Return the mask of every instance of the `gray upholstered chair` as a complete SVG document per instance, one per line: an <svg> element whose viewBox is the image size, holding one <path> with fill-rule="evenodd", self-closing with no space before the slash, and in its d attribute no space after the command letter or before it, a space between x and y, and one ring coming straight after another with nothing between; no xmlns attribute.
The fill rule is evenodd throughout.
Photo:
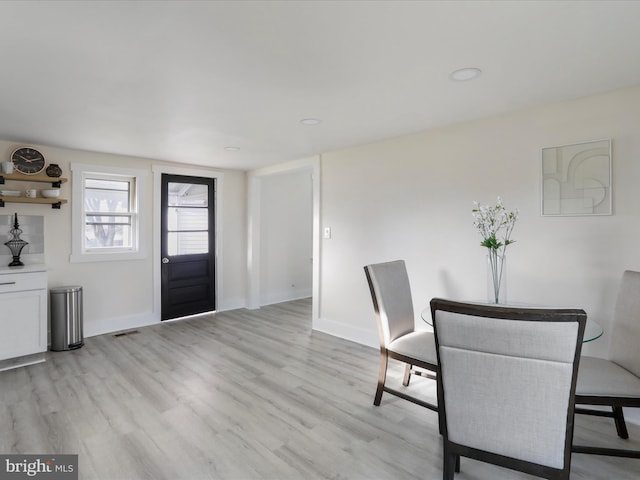
<svg viewBox="0 0 640 480"><path fill-rule="evenodd" d="M619 438L627 439L628 435L623 413L623 407L640 407L640 272L632 271L624 271L618 295L611 332L611 338L608 359L584 356L581 360L576 391L576 404L585 406L594 405L611 407L609 411L604 411L581 407L576 407L576 413L613 417ZM573 452L640 458L640 451L575 445Z"/></svg>
<svg viewBox="0 0 640 480"><path fill-rule="evenodd" d="M412 298L406 266L403 260L368 265L364 267L371 293L380 342L380 360L378 382L373 405L380 406L383 391L438 412L437 405L385 385L389 358L405 363L403 385L408 386L412 372L434 380L437 369L434 335L429 331L416 331ZM427 371L413 370L411 366L416 366Z"/></svg>
<svg viewBox="0 0 640 480"><path fill-rule="evenodd" d="M443 439L444 453L443 479L454 479L454 472L460 470L460 457L466 457L549 479L569 479L573 430L575 385L586 319L584 310L562 309L518 308L455 302L441 299L432 299L431 306L439 365L438 377L443 401L440 406L444 425Z"/></svg>

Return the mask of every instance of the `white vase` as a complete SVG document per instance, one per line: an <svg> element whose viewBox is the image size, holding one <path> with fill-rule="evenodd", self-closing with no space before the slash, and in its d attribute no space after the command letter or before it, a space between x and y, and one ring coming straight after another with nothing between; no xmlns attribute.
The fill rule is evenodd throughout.
<svg viewBox="0 0 640 480"><path fill-rule="evenodd" d="M507 300L506 269L506 255L500 255L496 250L490 249L487 258L487 294L488 302L494 304L506 304Z"/></svg>

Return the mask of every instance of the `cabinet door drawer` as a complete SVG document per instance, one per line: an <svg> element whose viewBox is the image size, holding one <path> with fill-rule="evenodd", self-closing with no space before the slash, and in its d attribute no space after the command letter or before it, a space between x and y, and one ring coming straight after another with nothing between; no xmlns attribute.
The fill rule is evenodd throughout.
<svg viewBox="0 0 640 480"><path fill-rule="evenodd" d="M31 272L27 273L18 273L0 274L0 293L45 289L47 288L47 279L46 272Z"/></svg>
<svg viewBox="0 0 640 480"><path fill-rule="evenodd" d="M0 295L0 333L0 360L4 360L46 351L47 347L47 301L46 290L9 293Z"/></svg>

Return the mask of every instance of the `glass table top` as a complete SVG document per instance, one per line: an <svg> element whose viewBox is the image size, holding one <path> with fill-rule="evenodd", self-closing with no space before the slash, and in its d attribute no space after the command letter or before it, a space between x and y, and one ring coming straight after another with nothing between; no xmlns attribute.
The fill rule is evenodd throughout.
<svg viewBox="0 0 640 480"><path fill-rule="evenodd" d="M583 343L591 342L599 338L603 335L604 331L602 326L596 321L591 319L587 319L583 340ZM432 319L430 306L421 311L421 317L424 322L431 326L432 326ZM522 304L523 305L513 305L523 307L526 305ZM533 305L529 305L530 307L534 307ZM475 303L482 303L480 302L472 302Z"/></svg>

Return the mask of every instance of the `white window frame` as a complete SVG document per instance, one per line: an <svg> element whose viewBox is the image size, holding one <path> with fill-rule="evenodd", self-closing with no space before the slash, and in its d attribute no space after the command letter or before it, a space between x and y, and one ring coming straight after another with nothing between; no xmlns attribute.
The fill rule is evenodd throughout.
<svg viewBox="0 0 640 480"><path fill-rule="evenodd" d="M71 263L128 260L146 258L146 243L145 234L146 230L145 215L141 214L141 206L146 196L146 183L148 174L147 170L143 170L106 166L71 163L72 181L72 246L70 259ZM87 178L122 180L131 180L133 187L131 191L131 211L132 247L118 247L103 249L87 249L84 244L85 232L85 182Z"/></svg>

